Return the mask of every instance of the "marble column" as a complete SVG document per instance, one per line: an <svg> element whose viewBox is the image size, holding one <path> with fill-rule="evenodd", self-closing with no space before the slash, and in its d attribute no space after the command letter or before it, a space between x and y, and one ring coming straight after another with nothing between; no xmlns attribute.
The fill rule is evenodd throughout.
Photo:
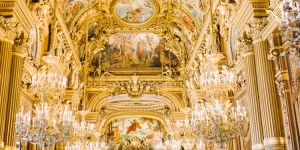
<svg viewBox="0 0 300 150"><path fill-rule="evenodd" d="M7 41L3 40L1 41L0 42L0 109L0 145L4 146L3 140L4 140L5 123L7 106L8 95L9 87L10 71L7 71L11 69L12 53L12 43L11 41Z"/></svg>
<svg viewBox="0 0 300 150"><path fill-rule="evenodd" d="M278 103L273 70L272 62L267 58L269 50L268 41L256 38L257 39L253 42L254 46L255 59L257 74L259 95L260 99L261 111L262 117L262 121L264 137L264 141L265 149L275 150L280 149L284 149L285 145L284 140L281 129L281 123L279 110L280 108Z"/></svg>
<svg viewBox="0 0 300 150"><path fill-rule="evenodd" d="M14 149L16 143L15 138L15 125L16 115L18 111L19 107L20 98L21 90L21 82L23 70L23 60L24 58L21 52L13 52L12 60L11 64L10 77L9 94L7 104L6 121L5 126L4 139L5 147L4 149L10 150Z"/></svg>
<svg viewBox="0 0 300 150"><path fill-rule="evenodd" d="M264 149L263 138L263 130L261 114L260 100L259 97L258 84L256 74L257 74L255 66L255 59L254 55L253 48L252 40L248 39L240 38L241 42L238 47L243 51L244 63L246 81L247 101L248 99L249 109L250 129L251 133L252 149L255 150L259 150Z"/></svg>

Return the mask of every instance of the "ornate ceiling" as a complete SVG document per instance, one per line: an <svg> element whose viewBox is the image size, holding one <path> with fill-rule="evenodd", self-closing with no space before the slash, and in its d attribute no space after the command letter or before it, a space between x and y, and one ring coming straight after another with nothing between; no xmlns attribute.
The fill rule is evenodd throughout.
<svg viewBox="0 0 300 150"><path fill-rule="evenodd" d="M205 18L205 13L207 6L206 1L184 1L176 0L172 1L154 0L128 0L98 1L92 0L88 1L74 0L75 1L68 0L60 8L62 12L62 16L69 31L80 61L81 67L74 66L70 74L71 81L70 83L76 91L81 91L82 95L80 99L82 106L95 112L101 111L110 113L129 110L153 111L159 114L168 111L179 111L186 106L190 105L184 93L185 89L186 71L185 65L190 58L200 35ZM79 74L72 73L79 71Z"/></svg>

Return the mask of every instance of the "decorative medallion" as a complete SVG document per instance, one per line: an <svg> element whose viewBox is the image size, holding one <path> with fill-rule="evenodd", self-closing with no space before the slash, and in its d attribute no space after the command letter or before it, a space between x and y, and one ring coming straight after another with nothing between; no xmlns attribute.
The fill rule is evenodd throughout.
<svg viewBox="0 0 300 150"><path fill-rule="evenodd" d="M143 23L149 20L155 13L155 7L152 1L148 0L118 0L115 4L114 10L115 9L116 16L119 18L123 21L127 23L131 23L136 24Z"/></svg>

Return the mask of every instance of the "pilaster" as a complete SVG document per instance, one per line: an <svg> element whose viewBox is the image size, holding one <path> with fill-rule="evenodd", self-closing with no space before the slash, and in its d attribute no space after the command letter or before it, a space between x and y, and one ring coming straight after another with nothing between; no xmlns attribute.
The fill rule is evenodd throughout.
<svg viewBox="0 0 300 150"><path fill-rule="evenodd" d="M262 39L261 32L264 28L264 26L269 22L264 19L257 19L249 24L248 32L253 38L254 49L256 70L257 70L257 77L260 102L262 118L262 124L263 128L264 140L265 149L271 150L284 149L285 144L281 129L281 122L279 112L280 107L277 99L274 75L271 61L267 58L269 50L269 46L267 41Z"/></svg>
<svg viewBox="0 0 300 150"><path fill-rule="evenodd" d="M298 138L296 121L295 112L294 108L293 103L291 100L291 88L289 82L289 78L287 64L286 57L280 57L279 55L282 51L282 47L281 36L278 35L280 34L274 34L267 40L269 40L270 46L271 47L269 53L268 58L273 61L275 65L276 73L275 77L276 79L275 83L277 88L278 95L279 95L282 112L283 123L287 148L289 150L299 149L299 145Z"/></svg>
<svg viewBox="0 0 300 150"><path fill-rule="evenodd" d="M259 150L264 149L263 138L263 130L260 103L259 97L258 84L256 75L255 60L253 49L252 40L248 38L240 38L239 40L240 44L239 45L239 49L242 51L244 59L244 64L246 80L246 86L247 96L249 107L250 126L252 145L252 149L257 150Z"/></svg>
<svg viewBox="0 0 300 150"><path fill-rule="evenodd" d="M27 46L27 37L26 39L20 38L21 39L16 39L14 45L13 45L11 66L8 93L9 93L7 102L6 107L7 107L5 124L4 141L5 145L4 149L10 149L14 148L16 143L15 138L15 123L16 115L18 111L21 93L21 83L23 70L23 66L24 62L23 62L25 54L29 49L29 46Z"/></svg>
<svg viewBox="0 0 300 150"><path fill-rule="evenodd" d="M0 112L0 145L4 145L3 141L4 137L5 121L6 109L7 107L6 106L8 97L10 72L6 70L10 70L11 66L12 54L12 43L7 41L2 41L4 40L0 41L0 88Z"/></svg>
<svg viewBox="0 0 300 150"><path fill-rule="evenodd" d="M21 28L17 21L13 18L5 18L2 16L0 16L0 27L2 30L4 34L0 39L0 91L0 139L0 143L1 147L0 148L4 148L1 146L5 144L4 142L3 144L5 128L7 108L7 102L9 94L10 74L12 58L12 48L14 41L15 38L19 36L21 32Z"/></svg>

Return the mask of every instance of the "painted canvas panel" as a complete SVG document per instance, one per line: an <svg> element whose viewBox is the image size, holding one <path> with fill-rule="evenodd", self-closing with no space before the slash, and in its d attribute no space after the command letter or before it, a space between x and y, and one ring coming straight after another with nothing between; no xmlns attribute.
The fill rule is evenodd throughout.
<svg viewBox="0 0 300 150"><path fill-rule="evenodd" d="M152 150L156 142L161 142L162 138L161 127L161 123L158 121L154 119L140 117L142 118L124 118L115 120L110 123L108 133L107 131L108 135L109 150L122 149L123 146L124 148L124 143L129 142L133 139L137 138L144 142L147 142L147 146L148 144Z"/></svg>
<svg viewBox="0 0 300 150"><path fill-rule="evenodd" d="M203 18L204 12L206 6L205 5L205 0L188 0L190 1L184 0L174 0L175 3L179 6L183 5L181 6L186 9L195 19L195 20L199 23L203 22Z"/></svg>
<svg viewBox="0 0 300 150"><path fill-rule="evenodd" d="M85 58L84 58L86 47L87 42L86 38L87 38L86 32L83 32L79 41L78 42L78 49L79 57L81 61L84 61ZM88 36L88 40L90 41L95 35L97 27L98 27L99 23L98 21L94 21L89 23Z"/></svg>
<svg viewBox="0 0 300 150"><path fill-rule="evenodd" d="M35 27L31 29L29 35L29 37L32 43L31 44L30 50L31 54L31 56L35 59L36 59L38 47L38 29L39 28Z"/></svg>
<svg viewBox="0 0 300 150"><path fill-rule="evenodd" d="M125 68L129 69L147 67L161 67L162 65L171 64L172 67L176 67L179 64L178 59L174 54L168 51L164 50L164 43L158 35L153 33L116 33L118 34L111 35L108 42L105 46L105 49L95 54L92 60L92 65L98 67L101 57L101 66L107 68Z"/></svg>
<svg viewBox="0 0 300 150"><path fill-rule="evenodd" d="M116 5L115 8L118 16L123 20L127 22L134 23L140 23L144 22L150 18L152 16L153 12L153 5L150 1L146 0L119 0Z"/></svg>

